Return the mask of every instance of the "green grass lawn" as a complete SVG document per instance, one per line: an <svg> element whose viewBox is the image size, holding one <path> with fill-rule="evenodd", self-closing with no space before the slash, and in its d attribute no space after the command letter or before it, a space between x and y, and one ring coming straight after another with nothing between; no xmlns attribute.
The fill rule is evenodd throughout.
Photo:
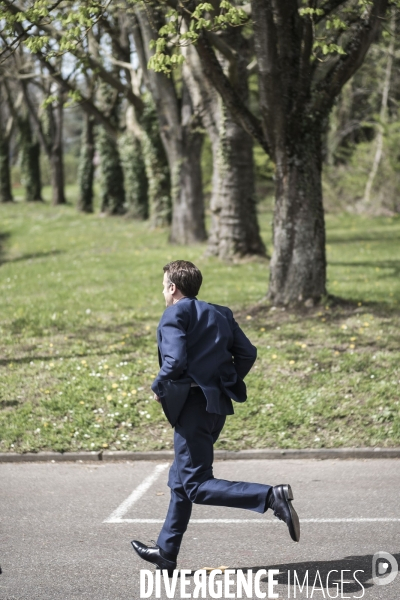
<svg viewBox="0 0 400 600"><path fill-rule="evenodd" d="M229 449L273 447L284 448L358 446L395 446L400 444L400 277L400 218L370 218L345 215L327 215L328 292L347 301L336 304L330 301L317 308L301 311L274 309L264 299L268 281L268 262L260 260L231 265L204 256L206 246L178 247L167 244L167 231L149 231L147 224L125 219L78 214L72 206L56 207L21 203L0 206L0 451L22 452L52 449L62 451L112 449L138 450L172 448L172 432L149 388L157 370L156 325L164 308L161 283L163 264L179 257L194 261L203 272L204 282L199 298L231 306L249 338L259 348L259 358L248 378L249 401L235 406L236 414L229 419L217 446ZM271 252L271 213L263 206L259 216L266 244ZM69 197L73 198L75 190L70 188Z"/></svg>

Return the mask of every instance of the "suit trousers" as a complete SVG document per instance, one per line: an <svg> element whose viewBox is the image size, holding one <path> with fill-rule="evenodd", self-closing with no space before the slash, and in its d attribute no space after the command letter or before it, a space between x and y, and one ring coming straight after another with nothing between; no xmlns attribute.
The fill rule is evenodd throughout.
<svg viewBox="0 0 400 600"><path fill-rule="evenodd" d="M171 490L170 504L165 521L156 544L164 551L172 555L178 555L182 539L190 519L193 503L246 509L261 513L266 512L266 499L271 486L254 483L229 481L213 477L213 446L223 428L226 419L225 415L206 412L206 399L200 388L192 388L175 428L174 439L175 459L170 469L168 484Z"/></svg>

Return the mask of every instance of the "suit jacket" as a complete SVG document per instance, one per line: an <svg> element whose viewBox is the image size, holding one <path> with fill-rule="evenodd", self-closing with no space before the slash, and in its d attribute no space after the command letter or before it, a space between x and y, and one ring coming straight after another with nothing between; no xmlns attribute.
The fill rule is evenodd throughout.
<svg viewBox="0 0 400 600"><path fill-rule="evenodd" d="M207 411L223 415L234 414L231 399L243 403L247 398L245 385L243 380L256 360L257 351L236 322L230 309L226 307L211 304L192 298L182 298L179 302L167 308L163 314L157 330L160 370L152 385L152 389L158 396L162 396L162 382L166 380L176 380L184 378L190 378L201 387L207 400Z"/></svg>

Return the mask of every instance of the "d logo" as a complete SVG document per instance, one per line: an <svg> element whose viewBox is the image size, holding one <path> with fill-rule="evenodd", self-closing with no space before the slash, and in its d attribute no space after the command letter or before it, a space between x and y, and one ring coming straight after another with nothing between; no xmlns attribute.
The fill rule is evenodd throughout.
<svg viewBox="0 0 400 600"><path fill-rule="evenodd" d="M374 584L380 586L387 585L393 582L398 573L398 564L395 558L389 553L384 551L380 551L375 553L372 560L372 576Z"/></svg>

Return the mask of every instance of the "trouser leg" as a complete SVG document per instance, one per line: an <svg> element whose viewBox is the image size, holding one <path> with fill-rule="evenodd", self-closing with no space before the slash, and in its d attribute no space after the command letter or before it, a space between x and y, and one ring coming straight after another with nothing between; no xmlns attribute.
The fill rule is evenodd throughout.
<svg viewBox="0 0 400 600"><path fill-rule="evenodd" d="M176 468L184 490L188 498L194 503L248 509L262 514L266 509L266 502L271 486L262 484L238 481L230 481L214 478L212 466L213 460L213 444L217 440L225 421L225 417L220 415L207 412L205 398L201 393L192 401L187 403L175 428L174 440Z"/></svg>
<svg viewBox="0 0 400 600"><path fill-rule="evenodd" d="M235 482L213 478L213 446L224 426L225 416L206 412L206 401L201 392L195 398L190 397L182 412L178 422L175 427L174 438L175 460L170 470L168 485L171 489L171 499L166 519L157 541L159 547L170 554L177 555L191 515L192 503L241 508L263 513L266 509L266 502L271 486L246 482Z"/></svg>
<svg viewBox="0 0 400 600"><path fill-rule="evenodd" d="M183 536L186 530L192 511L192 503L188 498L180 481L176 468L175 460L170 470L169 480L168 484L171 489L171 493L170 502L166 518L157 540L157 545L166 552L172 555L178 555Z"/></svg>

